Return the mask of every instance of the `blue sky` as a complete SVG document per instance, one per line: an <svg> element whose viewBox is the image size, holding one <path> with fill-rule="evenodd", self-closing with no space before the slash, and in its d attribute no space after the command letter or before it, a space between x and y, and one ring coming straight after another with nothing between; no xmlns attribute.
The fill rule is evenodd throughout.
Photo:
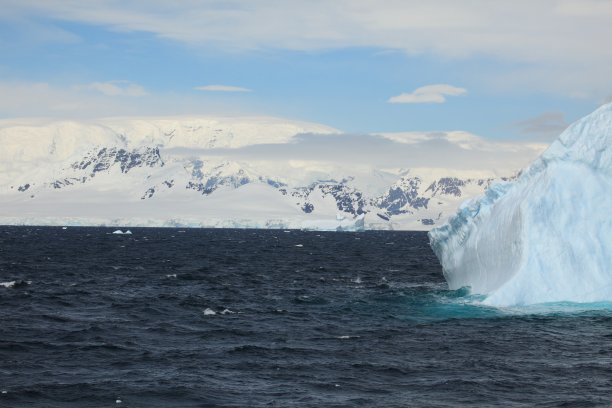
<svg viewBox="0 0 612 408"><path fill-rule="evenodd" d="M93 0L87 1L9 1L0 12L0 117L54 116L65 118L132 115L146 116L183 114L214 115L268 115L323 123L348 132L372 132L462 130L490 138L548 140L569 122L587 113L612 97L612 83L608 71L612 63L611 2L598 0L529 2L443 1L434 2L345 0L329 1L186 1L182 2Z"/></svg>

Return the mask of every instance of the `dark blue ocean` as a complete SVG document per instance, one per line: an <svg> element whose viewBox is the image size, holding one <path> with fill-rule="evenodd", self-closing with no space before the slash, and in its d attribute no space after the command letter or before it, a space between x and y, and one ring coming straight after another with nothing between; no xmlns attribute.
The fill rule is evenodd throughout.
<svg viewBox="0 0 612 408"><path fill-rule="evenodd" d="M429 247L425 232L334 233L258 230L156 229L132 228L133 235L114 235L106 228L67 228L0 227L0 358L0 407L422 407L492 406L507 407L612 407L612 310L608 307L559 305L538 308L498 309L484 307L464 291L448 291L438 262Z"/></svg>

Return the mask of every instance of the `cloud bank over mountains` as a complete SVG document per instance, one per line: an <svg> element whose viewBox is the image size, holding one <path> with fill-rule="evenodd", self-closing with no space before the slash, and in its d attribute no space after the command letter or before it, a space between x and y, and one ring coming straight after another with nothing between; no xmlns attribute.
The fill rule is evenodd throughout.
<svg viewBox="0 0 612 408"><path fill-rule="evenodd" d="M359 166L381 168L413 168L417 167L442 168L460 170L497 170L506 175L526 165L546 148L546 143L533 143L487 140L467 132L452 131L448 132L413 132L370 134L329 133L321 134L312 133L299 134L282 143L261 143L233 148L213 148L209 149L177 148L166 150L170 154L182 156L193 156L202 155L223 157L231 160L255 162L260 161L296 161L318 163L330 162L342 166Z"/></svg>

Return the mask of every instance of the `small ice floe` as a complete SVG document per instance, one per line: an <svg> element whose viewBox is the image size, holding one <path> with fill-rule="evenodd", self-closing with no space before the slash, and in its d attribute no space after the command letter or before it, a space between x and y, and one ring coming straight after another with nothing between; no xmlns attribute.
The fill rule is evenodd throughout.
<svg viewBox="0 0 612 408"><path fill-rule="evenodd" d="M115 403L117 404L121 404L122 402L122 400L120 399L116 399Z"/></svg>
<svg viewBox="0 0 612 408"><path fill-rule="evenodd" d="M226 308L220 313L224 315L227 314L233 314L237 313L229 309Z"/></svg>
<svg viewBox="0 0 612 408"><path fill-rule="evenodd" d="M285 230L282 232L287 233L291 233L291 231L289 230Z"/></svg>
<svg viewBox="0 0 612 408"><path fill-rule="evenodd" d="M378 287L381 288L388 288L390 287L387 279L385 278L387 277L382 277L377 284Z"/></svg>
<svg viewBox="0 0 612 408"><path fill-rule="evenodd" d="M0 287L10 288L14 288L23 287L31 284L32 282L33 281L16 280L15 281L1 282L0 283Z"/></svg>
<svg viewBox="0 0 612 408"><path fill-rule="evenodd" d="M177 278L177 274L168 274L167 273L166 278Z"/></svg>
<svg viewBox="0 0 612 408"><path fill-rule="evenodd" d="M303 247L303 244L295 244L297 245L293 245L296 247Z"/></svg>
<svg viewBox="0 0 612 408"><path fill-rule="evenodd" d="M361 337L359 336L354 336L344 335L340 335L342 336L338 336L337 339L345 340L347 339L352 339Z"/></svg>
<svg viewBox="0 0 612 408"><path fill-rule="evenodd" d="M204 315L207 316L216 315L216 312L212 309L210 308L206 308L203 312Z"/></svg>
<svg viewBox="0 0 612 408"><path fill-rule="evenodd" d="M6 394L9 393L5 390L2 390L1 393L2 394Z"/></svg>
<svg viewBox="0 0 612 408"><path fill-rule="evenodd" d="M64 226L63 228L62 226L62 230L66 230L68 228Z"/></svg>
<svg viewBox="0 0 612 408"><path fill-rule="evenodd" d="M130 235L133 233L129 230L126 230L125 232L119 229L112 232L112 234L121 235Z"/></svg>

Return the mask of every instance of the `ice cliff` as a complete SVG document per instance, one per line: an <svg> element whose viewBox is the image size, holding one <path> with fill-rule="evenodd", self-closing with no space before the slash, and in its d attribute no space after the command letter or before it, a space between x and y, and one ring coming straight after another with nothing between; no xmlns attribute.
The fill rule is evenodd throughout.
<svg viewBox="0 0 612 408"><path fill-rule="evenodd" d="M443 267L445 277L451 289L470 287L472 293L486 295L484 303L495 306L506 306L553 302L612 302L612 104L607 104L573 124L534 162L514 181L492 185L483 196L464 202L449 222L429 232L430 242Z"/></svg>

